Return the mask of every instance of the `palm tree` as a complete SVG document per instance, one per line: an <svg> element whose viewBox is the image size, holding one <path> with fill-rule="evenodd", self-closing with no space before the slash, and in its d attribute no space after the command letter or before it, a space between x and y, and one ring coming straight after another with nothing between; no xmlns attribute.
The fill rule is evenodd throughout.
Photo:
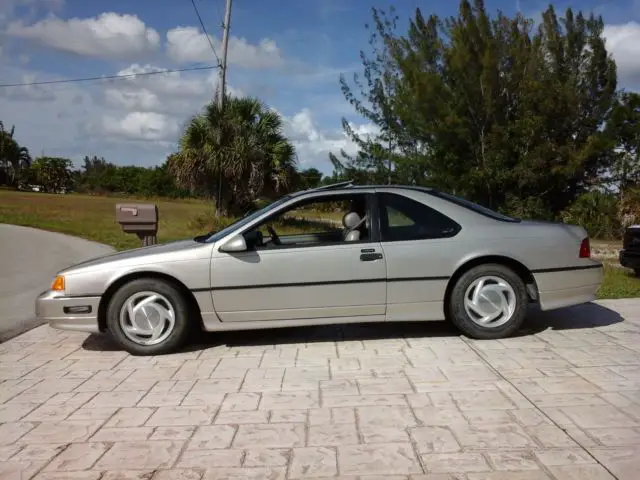
<svg viewBox="0 0 640 480"><path fill-rule="evenodd" d="M220 215L238 214L262 196L271 196L284 193L291 187L295 172L296 160L294 146L282 135L283 126L281 117L257 99L227 97L222 110L215 100L208 104L202 114L197 115L188 123L179 144L179 151L169 157L168 165L180 185L195 190L203 190L220 199L218 210Z"/></svg>
<svg viewBox="0 0 640 480"><path fill-rule="evenodd" d="M5 130L3 122L0 120L0 167L9 185L13 185L22 178L22 174L31 164L31 157L27 148L19 145L13 137L15 130L14 125L9 132Z"/></svg>

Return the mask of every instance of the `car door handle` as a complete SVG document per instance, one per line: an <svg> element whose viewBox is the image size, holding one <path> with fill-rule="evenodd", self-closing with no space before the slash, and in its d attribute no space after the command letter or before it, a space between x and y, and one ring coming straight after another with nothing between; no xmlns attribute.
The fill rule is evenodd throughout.
<svg viewBox="0 0 640 480"><path fill-rule="evenodd" d="M373 261L378 260L383 258L383 255L380 253L364 253L360 255L360 260L363 261Z"/></svg>

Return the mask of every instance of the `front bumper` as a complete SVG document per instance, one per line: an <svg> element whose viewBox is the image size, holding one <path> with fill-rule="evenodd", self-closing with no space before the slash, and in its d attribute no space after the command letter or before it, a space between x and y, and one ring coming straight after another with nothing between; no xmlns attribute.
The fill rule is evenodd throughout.
<svg viewBox="0 0 640 480"><path fill-rule="evenodd" d="M36 317L40 320L46 322L53 328L64 330L78 331L92 333L100 333L98 318L98 309L100 301L100 296L66 296L60 292L46 291L38 296L35 303Z"/></svg>
<svg viewBox="0 0 640 480"><path fill-rule="evenodd" d="M631 252L625 249L621 249L619 253L619 261L622 266L633 269L640 269L640 255L637 251Z"/></svg>

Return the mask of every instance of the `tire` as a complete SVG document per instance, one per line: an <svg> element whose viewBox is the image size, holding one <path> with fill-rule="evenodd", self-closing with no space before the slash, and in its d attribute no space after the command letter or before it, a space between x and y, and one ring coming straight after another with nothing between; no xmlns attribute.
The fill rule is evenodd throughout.
<svg viewBox="0 0 640 480"><path fill-rule="evenodd" d="M133 355L160 355L174 352L183 346L187 340L190 332L189 315L190 311L187 303L179 289L169 282L163 280L148 278L141 278L127 283L118 289L109 302L106 321L108 330L117 343L125 350ZM148 309L139 312L139 326L145 330L146 334L127 333L124 327L133 325L126 304L130 302L138 306L146 298ZM151 326L163 324L163 329L159 328L152 330ZM152 331L157 332L154 340ZM171 317L173 317L173 326L171 327ZM143 339L136 342L135 338ZM121 323L121 313L124 319Z"/></svg>
<svg viewBox="0 0 640 480"><path fill-rule="evenodd" d="M635 268L634 271L635 276L640 278L640 268Z"/></svg>
<svg viewBox="0 0 640 480"><path fill-rule="evenodd" d="M499 264L485 264L474 267L462 275L456 282L450 295L448 308L451 321L464 335L476 339L499 339L511 336L520 328L526 316L528 304L528 297L525 284L522 280L514 271L507 267ZM473 319L479 317L478 310L471 306L465 306L465 298L467 294L473 295L479 281L484 278L486 279L485 285L498 285L497 292L487 291L486 294L491 295L492 304L482 300L488 297L481 296L476 304L482 312L498 315L495 321L487 323L494 326L482 326ZM506 304L500 303L502 299L506 300L513 299L510 304L511 308L495 308ZM503 282L501 288L497 282Z"/></svg>

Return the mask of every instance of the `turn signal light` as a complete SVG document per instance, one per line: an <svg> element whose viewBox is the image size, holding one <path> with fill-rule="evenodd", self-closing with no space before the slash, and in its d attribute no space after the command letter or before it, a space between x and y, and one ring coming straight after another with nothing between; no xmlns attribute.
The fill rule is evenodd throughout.
<svg viewBox="0 0 640 480"><path fill-rule="evenodd" d="M579 255L580 258L590 258L591 253L590 250L590 243L589 238L584 238L586 239L583 239L580 246Z"/></svg>
<svg viewBox="0 0 640 480"><path fill-rule="evenodd" d="M58 274L54 280L51 286L51 290L54 291L64 291L65 287L65 281L63 276L59 275Z"/></svg>

